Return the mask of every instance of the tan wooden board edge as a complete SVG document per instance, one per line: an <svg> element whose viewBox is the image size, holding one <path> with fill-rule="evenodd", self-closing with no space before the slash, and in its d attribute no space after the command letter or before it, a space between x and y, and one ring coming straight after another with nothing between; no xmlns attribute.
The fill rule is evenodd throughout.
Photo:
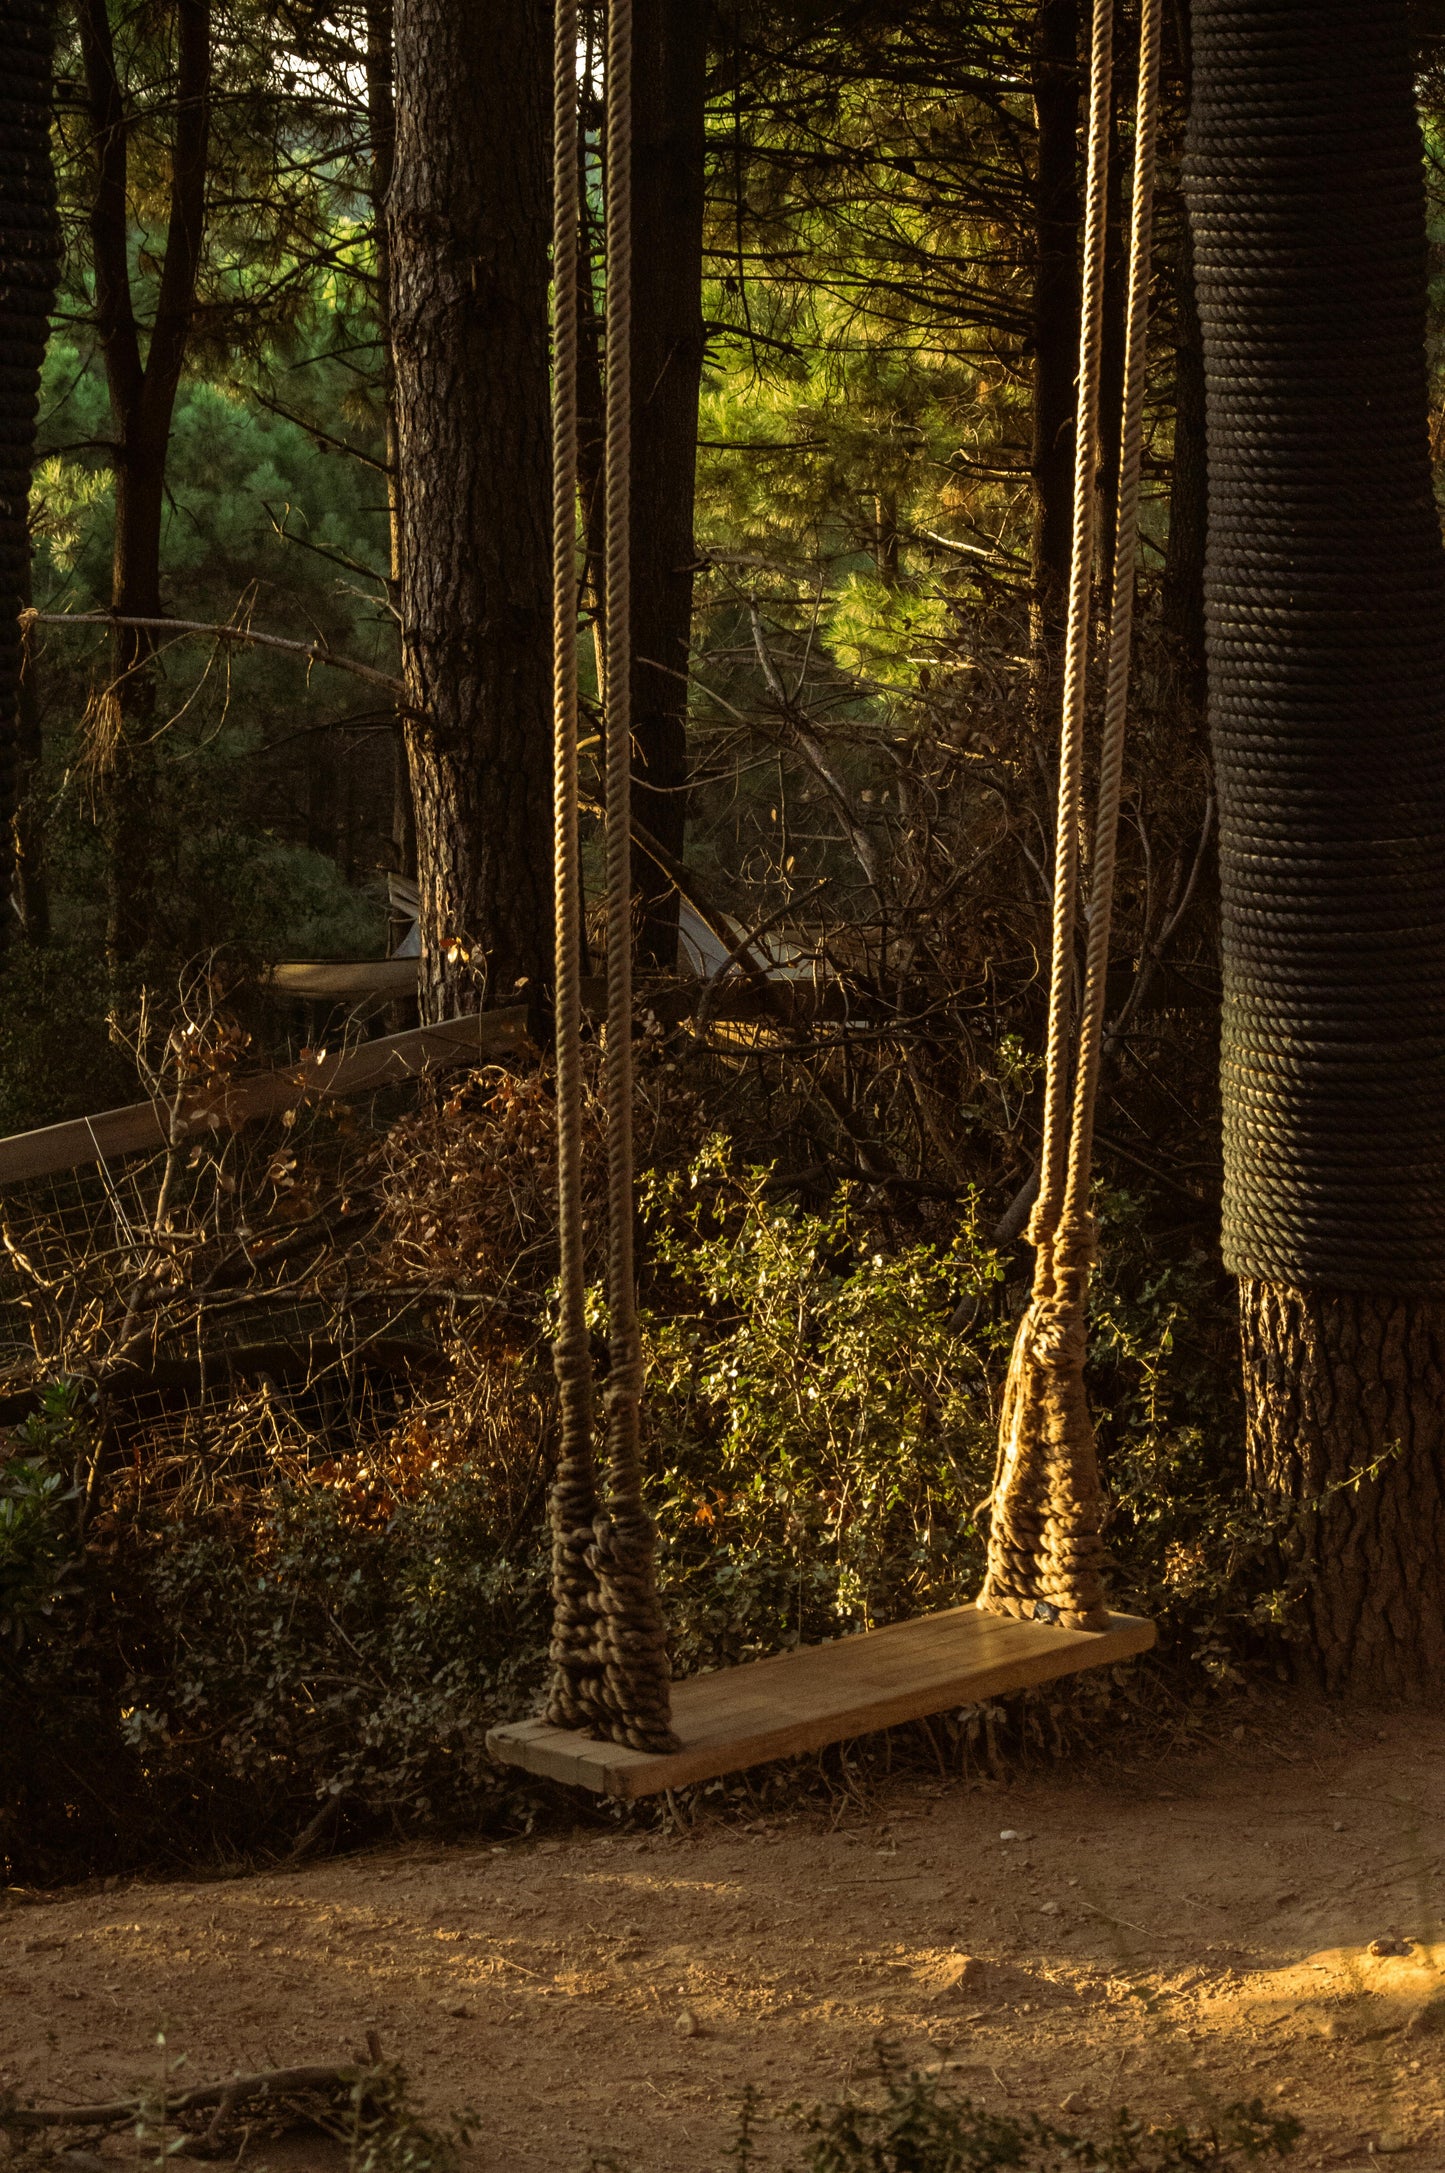
<svg viewBox="0 0 1445 2173"><path fill-rule="evenodd" d="M639 983L636 993L638 1013L652 1012L664 1025L676 1025L692 1016L705 989L709 992L708 1016L713 1023L793 1020L800 1024L827 1018L867 1017L838 985L776 981L761 990L739 977L715 987L697 976ZM413 956L386 959L357 961L289 961L276 964L264 975L265 986L279 994L314 1000L403 996L416 991L420 961ZM601 977L585 977L581 987L584 1009L599 1016L606 1010L606 983Z"/></svg>
<svg viewBox="0 0 1445 2173"><path fill-rule="evenodd" d="M486 1741L494 1757L541 1776L627 1800L760 1764L1133 1656L1152 1647L1157 1637L1152 1621L1115 1614L1104 1632L1083 1632L986 1614L967 1606L678 1682L673 1689L673 1726L682 1746L675 1753L647 1754L532 1720L493 1727Z"/></svg>
<svg viewBox="0 0 1445 2173"><path fill-rule="evenodd" d="M338 1096L367 1092L421 1072L475 1059L493 1060L518 1049L526 1032L526 1010L518 1005L371 1040L346 1051L321 1052L306 1063L233 1082L223 1100L211 1100L181 1111L181 1136L234 1126L294 1105L313 1095ZM0 1185L55 1173L90 1162L140 1151L157 1152L170 1142L171 1113L159 1102L143 1102L0 1139Z"/></svg>
<svg viewBox="0 0 1445 2173"><path fill-rule="evenodd" d="M419 979L419 962L415 957L357 961L292 961L277 963L264 977L265 985L279 993L314 999L361 997L369 995L402 996L415 993Z"/></svg>

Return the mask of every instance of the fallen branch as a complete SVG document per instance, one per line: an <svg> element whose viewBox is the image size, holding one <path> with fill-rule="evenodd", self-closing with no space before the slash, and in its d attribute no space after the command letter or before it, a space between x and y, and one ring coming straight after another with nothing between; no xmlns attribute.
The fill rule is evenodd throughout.
<svg viewBox="0 0 1445 2173"><path fill-rule="evenodd" d="M254 2098L280 2099L299 2094L352 2088L367 2081L372 2071L363 2065L351 2064L280 2069L233 2078L230 2082L198 2086L164 2098L166 2118L205 2108L225 2106L230 2110ZM27 2131L74 2127L117 2127L157 2111L156 2100L140 2097L101 2105L47 2108L0 2105L0 2129Z"/></svg>
<svg viewBox="0 0 1445 2173"><path fill-rule="evenodd" d="M21 614L23 624L119 626L174 635L189 634L292 654L352 675L393 695L404 715L418 714L408 706L406 685L396 676L332 652L320 639L309 643L224 623L181 620L167 617L122 615L103 611L79 613L29 610Z"/></svg>

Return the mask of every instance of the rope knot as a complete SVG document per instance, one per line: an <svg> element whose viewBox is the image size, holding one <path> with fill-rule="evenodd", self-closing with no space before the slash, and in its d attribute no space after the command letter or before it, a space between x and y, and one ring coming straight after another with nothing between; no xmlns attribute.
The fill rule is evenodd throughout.
<svg viewBox="0 0 1445 2173"><path fill-rule="evenodd" d="M1096 1218L1090 1213L1080 1211L1061 1222L1054 1233L1053 1247L1055 1270L1060 1277L1086 1276L1097 1258L1099 1246L1099 1226Z"/></svg>
<svg viewBox="0 0 1445 2173"><path fill-rule="evenodd" d="M1025 1240L1036 1252L1045 1250L1051 1243L1053 1239L1057 1209L1056 1204L1045 1203L1041 1197L1035 1204L1029 1218L1024 1234Z"/></svg>
<svg viewBox="0 0 1445 2173"><path fill-rule="evenodd" d="M1083 1305L1070 1294L1062 1294L1035 1301L1029 1343L1030 1353L1038 1363L1052 1370L1074 1370L1082 1365L1087 1345L1086 1319Z"/></svg>

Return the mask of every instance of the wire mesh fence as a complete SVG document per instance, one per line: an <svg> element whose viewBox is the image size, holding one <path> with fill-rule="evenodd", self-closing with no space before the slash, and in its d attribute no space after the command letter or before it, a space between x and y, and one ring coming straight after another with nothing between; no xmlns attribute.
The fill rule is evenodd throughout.
<svg viewBox="0 0 1445 2173"><path fill-rule="evenodd" d="M81 1124L91 1149L85 1161L4 1183L0 1142L0 1417L14 1422L33 1410L47 1382L79 1380L96 1399L107 1453L146 1471L148 1491L167 1491L167 1473L213 1490L272 1469L349 1456L397 1426L417 1384L469 1327L476 1309L445 1275L419 1274L416 1256L388 1245L389 1215L400 1176L392 1144L396 1125L445 1090L418 1036L392 1036L379 1062L376 1042L346 1053L321 1088L313 1065L249 1080L237 1076L239 1049L218 1020L171 1030L159 1066L144 1072L164 1145L141 1151L104 1152L105 1134L128 1136L115 1111ZM431 1051L444 1064L479 1055L498 1033L482 1030L455 1050Z"/></svg>

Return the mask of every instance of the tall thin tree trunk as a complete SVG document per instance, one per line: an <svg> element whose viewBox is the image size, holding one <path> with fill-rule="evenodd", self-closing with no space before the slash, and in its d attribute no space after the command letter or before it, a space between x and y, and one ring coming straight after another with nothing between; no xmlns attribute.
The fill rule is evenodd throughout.
<svg viewBox="0 0 1445 2173"><path fill-rule="evenodd" d="M675 860L683 857L687 811L687 711L695 555L693 527L699 390L704 346L702 298L707 10L700 0L639 0L635 15L634 296L634 463L632 584L635 663L633 690L634 791L637 817ZM678 895L663 871L638 852L633 861L640 916L638 951L641 964L667 970L677 962Z"/></svg>
<svg viewBox="0 0 1445 2173"><path fill-rule="evenodd" d="M370 145L370 190L376 264L376 315L381 354L389 550L388 597L392 610L399 615L401 607L401 560L403 537L400 470L397 447L395 375L390 314L392 276L386 205L395 163L394 36L392 0L367 0L365 64ZM399 717L393 751L391 845L393 864L399 874L410 876L415 873L415 829L405 737Z"/></svg>
<svg viewBox="0 0 1445 2173"><path fill-rule="evenodd" d="M387 204L403 534L401 573L403 668L412 710L408 740L417 833L422 1015L432 1019L541 991L551 972L549 392L547 362L549 13L541 0L499 0L484 10L440 0L395 0L396 163Z"/></svg>
<svg viewBox="0 0 1445 2173"><path fill-rule="evenodd" d="M1186 178L1193 222L1208 394L1210 714L1219 792L1223 969L1224 1253L1240 1280L1252 1485L1280 1517L1282 1547L1301 1595L1295 1619L1310 1665L1331 1688L1380 1696L1445 1688L1445 1405L1445 566L1427 445L1425 187L1405 0L1377 0L1366 21L1355 0L1194 0L1194 100Z"/></svg>
<svg viewBox="0 0 1445 2173"><path fill-rule="evenodd" d="M44 888L24 890L24 877L39 867L33 829L22 817L31 800L25 781L33 771L38 720L30 646L23 635L19 616L30 600L29 501L41 372L58 269L60 247L50 146L53 17L50 0L9 0L0 18L0 61L7 90L0 131L0 322L5 328L0 364L0 679L0 952L9 941L12 877L27 937L43 941L38 915ZM35 909L24 915L27 894Z"/></svg>
<svg viewBox="0 0 1445 2173"><path fill-rule="evenodd" d="M117 68L108 0L76 0L96 171L90 221L95 281L95 318L106 369L113 424L115 493L112 606L118 616L151 617L161 615L161 550L167 457L175 402L190 340L204 232L210 113L211 33L209 0L175 0L175 105L167 234L150 337L144 359L131 279L127 105ZM157 698L151 634L121 625L116 630L113 691L119 714L108 739L102 824L107 850L107 949L113 971L135 959L150 938L154 909L154 816L156 781L153 737Z"/></svg>
<svg viewBox="0 0 1445 2173"><path fill-rule="evenodd" d="M22 650L22 667L16 724L16 773L13 833L13 903L22 934L30 947L43 949L51 937L50 893L44 816L41 801L44 744L34 628L27 627ZM30 603L29 570L27 566L25 603Z"/></svg>
<svg viewBox="0 0 1445 2173"><path fill-rule="evenodd" d="M1071 547L1075 389L1078 359L1080 182L1078 139L1081 113L1080 0L1040 0L1035 21L1032 84L1037 136L1034 207L1032 533L1031 651L1036 721L1047 732L1061 686Z"/></svg>

